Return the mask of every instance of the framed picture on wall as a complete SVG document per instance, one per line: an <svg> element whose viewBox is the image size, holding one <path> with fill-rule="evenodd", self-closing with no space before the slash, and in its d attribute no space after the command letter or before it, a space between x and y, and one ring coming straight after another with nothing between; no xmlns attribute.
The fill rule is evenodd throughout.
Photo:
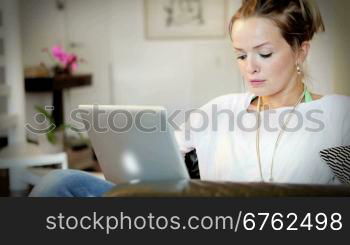
<svg viewBox="0 0 350 245"><path fill-rule="evenodd" d="M226 0L144 0L145 32L147 39L154 39L199 38L224 38L227 34L226 12L227 6Z"/></svg>

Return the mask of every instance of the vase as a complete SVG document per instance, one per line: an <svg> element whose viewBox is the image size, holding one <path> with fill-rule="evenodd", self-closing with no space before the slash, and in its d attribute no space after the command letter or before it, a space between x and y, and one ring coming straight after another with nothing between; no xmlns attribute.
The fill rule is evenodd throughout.
<svg viewBox="0 0 350 245"><path fill-rule="evenodd" d="M65 76L71 75L71 69L70 71L69 67L65 67L55 66L53 68L53 72L54 76L58 76L67 75Z"/></svg>

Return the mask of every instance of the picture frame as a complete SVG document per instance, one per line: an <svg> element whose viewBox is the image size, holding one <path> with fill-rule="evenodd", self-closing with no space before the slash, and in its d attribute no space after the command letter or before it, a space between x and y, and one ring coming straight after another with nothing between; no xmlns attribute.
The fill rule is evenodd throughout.
<svg viewBox="0 0 350 245"><path fill-rule="evenodd" d="M146 39L175 39L210 38L225 38L227 35L227 25L226 21L227 13L227 0L144 0L145 33Z"/></svg>

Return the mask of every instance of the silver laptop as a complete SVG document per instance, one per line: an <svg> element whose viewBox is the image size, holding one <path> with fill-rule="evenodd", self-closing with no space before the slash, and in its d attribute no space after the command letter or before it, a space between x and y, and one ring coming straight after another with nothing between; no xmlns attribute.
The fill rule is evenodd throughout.
<svg viewBox="0 0 350 245"><path fill-rule="evenodd" d="M117 184L144 181L156 181L189 179L187 169L175 138L173 130L167 122L166 109L162 107L150 106L98 105L79 105L79 114L87 132L100 165L106 179Z"/></svg>

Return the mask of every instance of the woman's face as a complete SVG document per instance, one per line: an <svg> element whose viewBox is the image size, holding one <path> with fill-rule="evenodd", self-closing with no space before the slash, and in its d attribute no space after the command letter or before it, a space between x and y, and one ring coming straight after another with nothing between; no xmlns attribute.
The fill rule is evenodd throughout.
<svg viewBox="0 0 350 245"><path fill-rule="evenodd" d="M266 96L273 95L280 92L294 88L297 81L296 58L292 49L282 36L278 27L271 21L265 18L251 17L251 18L235 20L232 30L232 37L234 49L237 57L240 71L243 76L245 81L248 85L249 90L253 93L260 96Z"/></svg>

